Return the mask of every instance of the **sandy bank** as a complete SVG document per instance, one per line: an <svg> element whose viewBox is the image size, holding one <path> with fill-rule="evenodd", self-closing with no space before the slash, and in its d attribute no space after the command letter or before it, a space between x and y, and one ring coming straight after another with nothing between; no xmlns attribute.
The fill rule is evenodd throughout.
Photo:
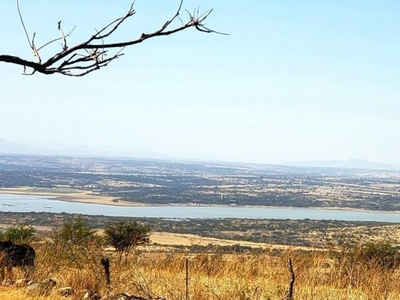
<svg viewBox="0 0 400 300"><path fill-rule="evenodd" d="M119 206L144 206L144 204L135 202L131 202L123 201L113 197L108 196L98 195L90 191L83 191L74 189L66 188L57 188L55 189L47 188L17 187L19 188L0 188L0 194L30 195L45 196L49 196L61 201L76 202Z"/></svg>

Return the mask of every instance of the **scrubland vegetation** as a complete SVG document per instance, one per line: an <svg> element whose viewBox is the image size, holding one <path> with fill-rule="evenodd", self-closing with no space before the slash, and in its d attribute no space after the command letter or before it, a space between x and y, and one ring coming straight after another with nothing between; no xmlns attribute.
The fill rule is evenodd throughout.
<svg viewBox="0 0 400 300"><path fill-rule="evenodd" d="M62 287L72 287L73 293L69 299L82 299L86 290L90 289L105 297L123 292L149 299L190 299L194 300L223 299L284 299L289 285L290 277L288 266L289 257L293 262L293 270L295 274L294 299L400 299L400 273L398 251L390 241L384 240L363 242L361 245L354 241L321 250L297 250L293 249L277 250L272 247L261 249L230 249L219 247L208 247L205 252L194 251L190 248L174 248L150 244L127 249L118 252L104 242L104 237L87 230L84 224L79 219L80 225L71 231L76 237L72 244L64 227L53 231L50 235L30 240L25 236L36 251L36 270L31 279L38 282L51 278L58 282L52 290L32 295L26 293L26 287L0 286L1 299L67 299L59 294ZM104 269L100 262L102 258L108 258L110 262L110 285L108 285ZM15 269L13 279L23 277L21 270ZM29 227L19 227L19 230L29 230Z"/></svg>

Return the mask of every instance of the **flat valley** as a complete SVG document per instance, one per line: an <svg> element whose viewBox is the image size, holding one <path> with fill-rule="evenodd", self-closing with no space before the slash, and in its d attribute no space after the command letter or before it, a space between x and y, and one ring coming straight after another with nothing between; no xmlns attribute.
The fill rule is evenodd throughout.
<svg viewBox="0 0 400 300"><path fill-rule="evenodd" d="M0 155L0 188L32 187L36 189L57 190L63 189L63 193L79 191L89 192L93 195L112 197L116 203L118 200L146 204L241 205L342 208L347 209L362 209L378 211L400 211L400 171L371 170L340 168L294 167L274 165L240 164L126 159L15 155Z"/></svg>
<svg viewBox="0 0 400 300"><path fill-rule="evenodd" d="M379 211L398 211L400 203L400 171L335 168L308 168L271 165L239 164L150 160L18 155L0 155L0 188L3 193L16 192L22 194L53 194L61 199L95 203L106 203L116 205L157 205L172 204L200 206L219 205L227 205L240 208L241 205L251 206L302 207L352 209ZM189 234L193 244L203 238L210 238L234 241L230 244L249 242L250 243L301 246L322 248L332 245L337 245L351 239L362 240L372 238L399 240L400 228L398 224L379 222L352 222L336 220L287 220L221 219L194 219L168 220L157 218L135 218L140 221L148 223L154 232L176 234ZM0 213L3 225L21 222L47 229L61 224L65 220L76 217L72 214L28 213L13 213L4 211ZM83 215L84 219L95 228L101 229L104 224L111 220L125 218Z"/></svg>

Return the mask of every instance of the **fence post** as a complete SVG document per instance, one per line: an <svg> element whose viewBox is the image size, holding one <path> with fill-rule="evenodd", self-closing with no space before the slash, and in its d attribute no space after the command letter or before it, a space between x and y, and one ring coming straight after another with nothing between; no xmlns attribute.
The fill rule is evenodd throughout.
<svg viewBox="0 0 400 300"><path fill-rule="evenodd" d="M186 300L189 300L189 261L188 257L186 257L185 264L186 275L185 279L185 283L186 285L185 284L186 296Z"/></svg>
<svg viewBox="0 0 400 300"><path fill-rule="evenodd" d="M284 300L293 300L293 290L295 279L295 275L293 269L292 260L290 257L288 263L289 271L291 276L291 280L290 281L288 290L286 296L285 295Z"/></svg>

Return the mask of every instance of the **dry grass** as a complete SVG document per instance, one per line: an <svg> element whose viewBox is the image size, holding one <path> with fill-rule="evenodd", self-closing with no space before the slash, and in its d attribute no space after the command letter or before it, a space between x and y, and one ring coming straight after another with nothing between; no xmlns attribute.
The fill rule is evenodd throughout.
<svg viewBox="0 0 400 300"><path fill-rule="evenodd" d="M193 300L250 299L255 300L282 299L287 289L290 277L287 266L288 258L292 258L296 277L294 294L295 299L308 300L324 299L329 300L348 299L400 299L400 272L371 265L363 265L358 262L351 263L344 258L334 258L329 251L316 251L310 252L290 250L283 251L277 254L275 250L267 250L261 254L185 253L174 251L148 251L144 248L126 256L119 256L94 245L88 248L73 248L63 249L44 243L35 245L37 252L37 268L33 279L37 282L51 277L57 281L57 286L50 295L28 297L24 288L0 286L0 294L2 300L37 299L63 299L57 291L62 287L71 286L76 291L92 288L104 296L110 293L127 292L147 298L160 296L170 300L186 300L186 274L185 263L189 261L189 299ZM103 256L111 259L111 288L109 291L100 261ZM77 293L70 299L82 299L82 294ZM15 270L15 279L22 275L20 271Z"/></svg>

